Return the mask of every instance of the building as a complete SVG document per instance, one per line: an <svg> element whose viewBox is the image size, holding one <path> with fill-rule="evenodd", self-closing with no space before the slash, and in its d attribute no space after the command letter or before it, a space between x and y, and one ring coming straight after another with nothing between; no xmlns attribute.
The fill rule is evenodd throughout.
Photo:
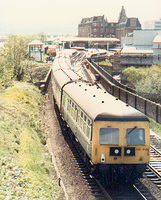
<svg viewBox="0 0 161 200"><path fill-rule="evenodd" d="M125 68L133 66L136 67L148 67L153 65L153 64L157 65L161 65L161 30L135 30L132 37L128 37L122 38L121 45L123 47L120 53L120 63L121 71Z"/></svg>
<svg viewBox="0 0 161 200"><path fill-rule="evenodd" d="M112 38L116 37L116 27L118 26L118 22L108 22L107 26L105 30L105 37L111 37L109 38L114 37Z"/></svg>
<svg viewBox="0 0 161 200"><path fill-rule="evenodd" d="M36 40L32 41L32 42L28 44L29 50L29 57L35 60L35 61L42 62L43 60L43 43L37 40Z"/></svg>
<svg viewBox="0 0 161 200"><path fill-rule="evenodd" d="M81 37L115 37L119 39L122 37L126 36L133 32L133 30L139 30L141 29L141 25L138 19L138 18L133 17L129 18L126 16L126 12L124 7L123 5L120 13L118 22L108 22L106 18L105 20L104 14L103 16L97 16L85 18L82 19L81 22L78 26L78 36Z"/></svg>
<svg viewBox="0 0 161 200"><path fill-rule="evenodd" d="M111 49L115 48L120 45L120 40L116 38L104 38L96 37L98 38L92 37L70 37L66 38L62 38L60 39L60 43L62 43L65 49L66 48L78 47L89 48L93 48L98 49L98 48L102 49L106 49L108 51Z"/></svg>
<svg viewBox="0 0 161 200"><path fill-rule="evenodd" d="M121 38L127 36L133 32L135 30L139 30L141 29L141 25L138 18L133 17L129 18L126 16L126 12L124 6L122 6L122 10L121 10L118 22L118 26L117 24L115 32L116 38L117 38L121 40Z"/></svg>
<svg viewBox="0 0 161 200"><path fill-rule="evenodd" d="M88 18L84 18L82 19L80 24L78 26L78 37L105 37L105 32L107 25L107 21L104 17L104 15L102 16L96 16Z"/></svg>
<svg viewBox="0 0 161 200"><path fill-rule="evenodd" d="M154 21L146 21L145 24L145 29L153 29L160 30L161 28L161 19L157 21L152 20Z"/></svg>

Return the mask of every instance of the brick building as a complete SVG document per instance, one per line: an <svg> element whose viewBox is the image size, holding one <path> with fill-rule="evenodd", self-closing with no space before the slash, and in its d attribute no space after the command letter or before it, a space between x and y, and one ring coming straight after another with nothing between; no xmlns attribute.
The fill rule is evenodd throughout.
<svg viewBox="0 0 161 200"><path fill-rule="evenodd" d="M83 18L81 22L78 26L78 36L81 37L105 37L105 30L107 26L107 21L104 17L104 15L102 16L96 16L88 18Z"/></svg>
<svg viewBox="0 0 161 200"><path fill-rule="evenodd" d="M133 18L129 18L126 16L126 12L125 10L123 5L120 13L118 22L108 22L106 18L105 20L104 14L103 16L97 16L85 18L82 19L81 22L78 26L78 36L81 37L115 37L119 39L122 39L120 38L128 35L128 34L133 32L133 30L139 30L141 29L141 25L138 19L138 18L131 17Z"/></svg>

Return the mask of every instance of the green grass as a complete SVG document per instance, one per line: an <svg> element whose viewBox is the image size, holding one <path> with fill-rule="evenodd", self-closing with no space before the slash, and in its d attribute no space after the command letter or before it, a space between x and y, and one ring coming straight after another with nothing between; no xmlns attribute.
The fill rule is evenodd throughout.
<svg viewBox="0 0 161 200"><path fill-rule="evenodd" d="M160 136L161 136L161 124L158 123L151 119L150 120L150 127L152 130L153 131Z"/></svg>
<svg viewBox="0 0 161 200"><path fill-rule="evenodd" d="M99 64L102 65L112 66L112 65L109 60L106 59L105 61L100 61Z"/></svg>
<svg viewBox="0 0 161 200"><path fill-rule="evenodd" d="M32 85L25 83L20 82L9 88L3 93L1 93L0 100L0 109L1 111L0 118L0 172L1 170L0 177L1 180L0 185L0 199L40 199L44 200L53 199L63 199L63 194L62 189L58 186L58 182L56 178L52 171L54 170L49 153L44 145L45 138L43 134L43 128L40 116L40 107L42 104L42 97L38 89Z"/></svg>

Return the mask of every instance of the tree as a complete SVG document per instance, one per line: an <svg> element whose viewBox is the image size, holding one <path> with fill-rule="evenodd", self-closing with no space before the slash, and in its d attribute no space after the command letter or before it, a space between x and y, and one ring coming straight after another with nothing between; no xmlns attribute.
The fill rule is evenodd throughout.
<svg viewBox="0 0 161 200"><path fill-rule="evenodd" d="M149 93L156 94L161 94L161 67L157 66L152 66L152 67L148 69L148 73L146 77L142 80L141 80L135 84L136 90L139 92Z"/></svg>
<svg viewBox="0 0 161 200"><path fill-rule="evenodd" d="M4 63L3 63L5 70L6 68L9 72L13 68L12 80L13 78L19 81L22 80L24 73L24 71L20 64L22 60L23 60L28 57L27 44L24 37L22 36L12 35L11 34L4 45L4 47L2 50L2 56L4 60Z"/></svg>
<svg viewBox="0 0 161 200"><path fill-rule="evenodd" d="M24 80L27 82L33 83L37 85L38 85L41 80L44 80L51 66L51 64L45 63L39 63L35 61L26 60L21 62L21 66L22 66L24 70L25 68L25 73Z"/></svg>
<svg viewBox="0 0 161 200"><path fill-rule="evenodd" d="M140 68L130 67L126 69L122 72L122 73L127 76L128 84L126 84L130 87L135 88L136 83L142 80L144 80L147 74L148 73L146 68Z"/></svg>
<svg viewBox="0 0 161 200"><path fill-rule="evenodd" d="M153 101L160 102L161 98L161 66L153 66L149 68L139 68L137 69L133 67L127 69L123 71L124 74L128 76L128 85L129 85L136 89L136 92L142 96L143 96Z"/></svg>

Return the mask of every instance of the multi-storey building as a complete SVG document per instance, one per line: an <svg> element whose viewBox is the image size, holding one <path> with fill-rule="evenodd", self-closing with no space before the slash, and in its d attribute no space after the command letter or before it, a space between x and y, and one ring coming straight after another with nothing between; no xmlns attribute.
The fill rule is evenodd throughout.
<svg viewBox="0 0 161 200"><path fill-rule="evenodd" d="M139 30L141 29L141 25L138 19L139 18L127 18L125 8L124 10L124 6L123 5L120 13L118 22L108 22L106 18L105 20L104 14L103 16L96 16L88 18L83 18L81 22L78 26L78 36L81 37L115 37L119 39L122 39L120 38L128 35L128 34L133 32L133 30Z"/></svg>
<svg viewBox="0 0 161 200"><path fill-rule="evenodd" d="M116 26L116 30L115 32L116 38L120 39L121 41L121 37L123 37L127 36L133 32L135 30L141 30L141 25L138 19L139 18L127 18L126 22L124 23L119 23L117 27Z"/></svg>
<svg viewBox="0 0 161 200"><path fill-rule="evenodd" d="M107 21L104 17L104 15L102 16L96 16L88 18L83 18L81 22L78 26L78 36L83 37L104 37L105 35L105 30L107 26Z"/></svg>
<svg viewBox="0 0 161 200"><path fill-rule="evenodd" d="M151 21L146 21L145 24L145 29L150 29L154 30L152 29L159 30L161 29L161 18L160 20L154 21L155 20Z"/></svg>
<svg viewBox="0 0 161 200"><path fill-rule="evenodd" d="M135 30L132 37L131 36L129 41L129 37L122 38L121 44L123 48L122 49L120 53L120 65L121 71L125 68L133 66L136 67L145 67L152 66L153 64L157 65L161 65L161 30Z"/></svg>

